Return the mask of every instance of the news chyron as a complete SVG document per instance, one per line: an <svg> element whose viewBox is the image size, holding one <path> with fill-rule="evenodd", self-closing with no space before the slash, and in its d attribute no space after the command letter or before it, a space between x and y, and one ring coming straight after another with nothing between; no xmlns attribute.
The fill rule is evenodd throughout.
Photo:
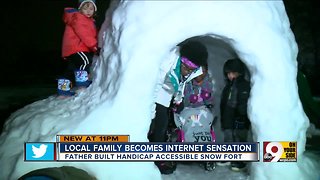
<svg viewBox="0 0 320 180"><path fill-rule="evenodd" d="M87 161L155 161L245 161L258 162L260 157L259 142L229 142L225 143L203 142L158 142L130 142L129 135L57 135L56 142L26 142L24 145L25 155L24 160L37 162L46 161L68 161L72 162ZM263 143L263 162L297 162L297 142L283 141L280 142L268 141Z"/></svg>
<svg viewBox="0 0 320 180"><path fill-rule="evenodd" d="M193 142L158 142L130 142L129 135L57 135L56 142L29 142L25 143L25 161L67 161L71 162L88 161L137 161L216 161L259 161L259 142L248 142L238 143L234 142L224 143L205 142L201 143Z"/></svg>

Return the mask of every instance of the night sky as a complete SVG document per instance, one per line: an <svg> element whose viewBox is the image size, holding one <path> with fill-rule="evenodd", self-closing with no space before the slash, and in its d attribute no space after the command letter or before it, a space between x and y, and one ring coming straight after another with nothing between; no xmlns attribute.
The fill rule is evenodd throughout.
<svg viewBox="0 0 320 180"><path fill-rule="evenodd" d="M64 24L62 20L63 10L66 7L77 7L77 0L32 0L28 1L25 0L21 1L13 1L8 7L2 15L4 18L3 26L5 30L4 38L3 51L4 58L1 61L5 64L0 67L1 75L6 77L2 82L2 86L23 85L38 83L55 83L55 78L60 72L63 65L61 57L61 47L64 28ZM98 29L100 27L104 19L105 10L106 10L109 4L108 0L98 0L96 2L98 9L96 20Z"/></svg>
<svg viewBox="0 0 320 180"><path fill-rule="evenodd" d="M32 83L55 83L55 77L61 71L63 64L60 56L61 52L61 45L64 27L62 20L62 16L64 7L77 7L77 0L33 0L25 1L11 1L5 3L10 3L8 8L4 8L4 12L1 17L4 18L3 25L5 32L3 36L4 40L2 51L2 66L0 66L1 77L6 76L2 81L2 86L20 85ZM315 14L319 9L319 2L310 0L300 1L284 0L293 30L303 29L317 31L320 29L313 26L319 26L319 13ZM98 11L97 22L97 27L100 27L104 19L105 11L109 4L109 0L97 0ZM303 37L302 41L297 37L299 48L301 48L300 44L313 40ZM315 60L319 66L319 54ZM314 33L311 31L305 31L305 33ZM311 22L302 24L306 20Z"/></svg>
<svg viewBox="0 0 320 180"><path fill-rule="evenodd" d="M78 0L23 0L21 1L4 1L2 4L4 7L1 14L2 30L3 33L1 38L2 42L1 55L0 77L2 77L0 87L0 134L2 129L2 125L10 114L26 105L38 100L45 98L56 93L56 79L65 68L65 64L61 57L61 50L62 38L65 26L62 20L63 11L65 7L78 7ZM104 20L105 11L109 5L109 0L97 0L96 2L98 9L96 20L97 27L100 27Z"/></svg>

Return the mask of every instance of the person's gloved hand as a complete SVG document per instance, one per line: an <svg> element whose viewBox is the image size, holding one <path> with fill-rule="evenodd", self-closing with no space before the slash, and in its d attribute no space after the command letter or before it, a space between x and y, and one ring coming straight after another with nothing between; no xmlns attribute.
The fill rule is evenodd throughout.
<svg viewBox="0 0 320 180"><path fill-rule="evenodd" d="M174 113L180 114L180 112L184 109L184 105L182 101L180 104L174 104L173 108L172 109Z"/></svg>
<svg viewBox="0 0 320 180"><path fill-rule="evenodd" d="M206 106L206 108L211 109L214 107L212 104L208 104L204 106Z"/></svg>
<svg viewBox="0 0 320 180"><path fill-rule="evenodd" d="M100 56L100 54L101 48L99 47L95 50L94 54L98 56Z"/></svg>
<svg viewBox="0 0 320 180"><path fill-rule="evenodd" d="M249 127L250 123L248 119L247 120L247 116L243 115L239 116L241 117L237 117L239 118L235 120L234 124L236 129L247 129Z"/></svg>
<svg viewBox="0 0 320 180"><path fill-rule="evenodd" d="M239 120L241 122L247 122L248 120L246 115L240 115Z"/></svg>

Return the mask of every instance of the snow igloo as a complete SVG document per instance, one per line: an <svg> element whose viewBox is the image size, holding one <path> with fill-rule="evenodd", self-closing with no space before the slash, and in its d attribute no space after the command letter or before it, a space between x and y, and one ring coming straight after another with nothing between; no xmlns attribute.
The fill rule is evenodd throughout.
<svg viewBox="0 0 320 180"><path fill-rule="evenodd" d="M306 137L306 132L309 122L303 110L299 99L296 80L297 70L297 59L298 48L282 1L113 1L106 14L106 18L100 33L100 43L104 52L96 60L93 70L93 84L85 91L74 97L67 99L57 99L54 95L48 98L29 105L11 115L7 121L0 139L0 179L16 179L27 172L40 168L68 165L77 167L85 170L99 179L161 179L160 173L152 162L119 162L115 163L109 162L92 163L87 162L77 163L65 162L47 163L23 162L23 142L54 142L56 134L129 134L131 142L146 142L148 129L155 112L155 99L160 77L159 67L166 61L174 57L177 44L191 38L199 40L205 44L209 53L209 71L215 80L216 97L218 101L223 85L222 65L227 59L238 57L245 63L249 71L252 89L248 105L248 112L252 127L254 141L260 142L267 141L298 141L298 161L285 163L270 163L256 162L251 164L250 179L316 179L319 175L319 167L305 151Z"/></svg>

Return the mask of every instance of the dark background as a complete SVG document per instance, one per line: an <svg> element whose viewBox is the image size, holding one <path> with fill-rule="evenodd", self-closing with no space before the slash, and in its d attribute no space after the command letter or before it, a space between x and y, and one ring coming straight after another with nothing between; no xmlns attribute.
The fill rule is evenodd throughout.
<svg viewBox="0 0 320 180"><path fill-rule="evenodd" d="M1 3L4 7L1 13L1 27L2 31L1 42L2 42L1 55L0 75L1 79L0 88L0 133L4 122L10 115L13 112L32 102L45 98L56 93L56 79L63 70L66 64L61 57L61 47L64 28L64 24L62 20L64 7L78 7L78 0L18 0L16 1L5 1ZM104 21L105 12L109 5L110 0L95 0L98 10L96 18L96 24L98 29Z"/></svg>
<svg viewBox="0 0 320 180"><path fill-rule="evenodd" d="M10 2L6 1L3 3L9 3L2 10L2 28L4 31L2 35L1 63L0 70L1 79L0 90L0 122L5 120L14 111L32 102L56 93L56 78L64 67L61 57L61 46L64 27L62 20L62 16L64 7L77 7L77 0L31 0L29 1L14 1ZM320 96L320 65L319 61L320 55L320 30L319 26L320 22L319 17L320 8L318 1L308 0L286 0L284 1L291 25L299 47L299 52L298 56L299 68L307 75L312 92L316 96ZM97 22L98 29L104 20L105 11L109 5L109 0L97 0L98 13L96 18Z"/></svg>
<svg viewBox="0 0 320 180"><path fill-rule="evenodd" d="M7 86L16 85L21 85L39 83L55 83L55 77L61 69L62 62L61 55L61 47L64 28L64 24L62 20L63 11L65 7L77 7L78 5L77 0L32 0L28 1L15 1L8 7L12 7L15 9L7 8L8 12L3 14L4 20L2 27L5 27L6 32L4 35L3 60L0 72L4 75L8 75L4 80L5 82L1 84ZM109 2L108 0L97 0L96 2L98 9L96 20L97 27L99 28L103 22L105 11L108 8Z"/></svg>

